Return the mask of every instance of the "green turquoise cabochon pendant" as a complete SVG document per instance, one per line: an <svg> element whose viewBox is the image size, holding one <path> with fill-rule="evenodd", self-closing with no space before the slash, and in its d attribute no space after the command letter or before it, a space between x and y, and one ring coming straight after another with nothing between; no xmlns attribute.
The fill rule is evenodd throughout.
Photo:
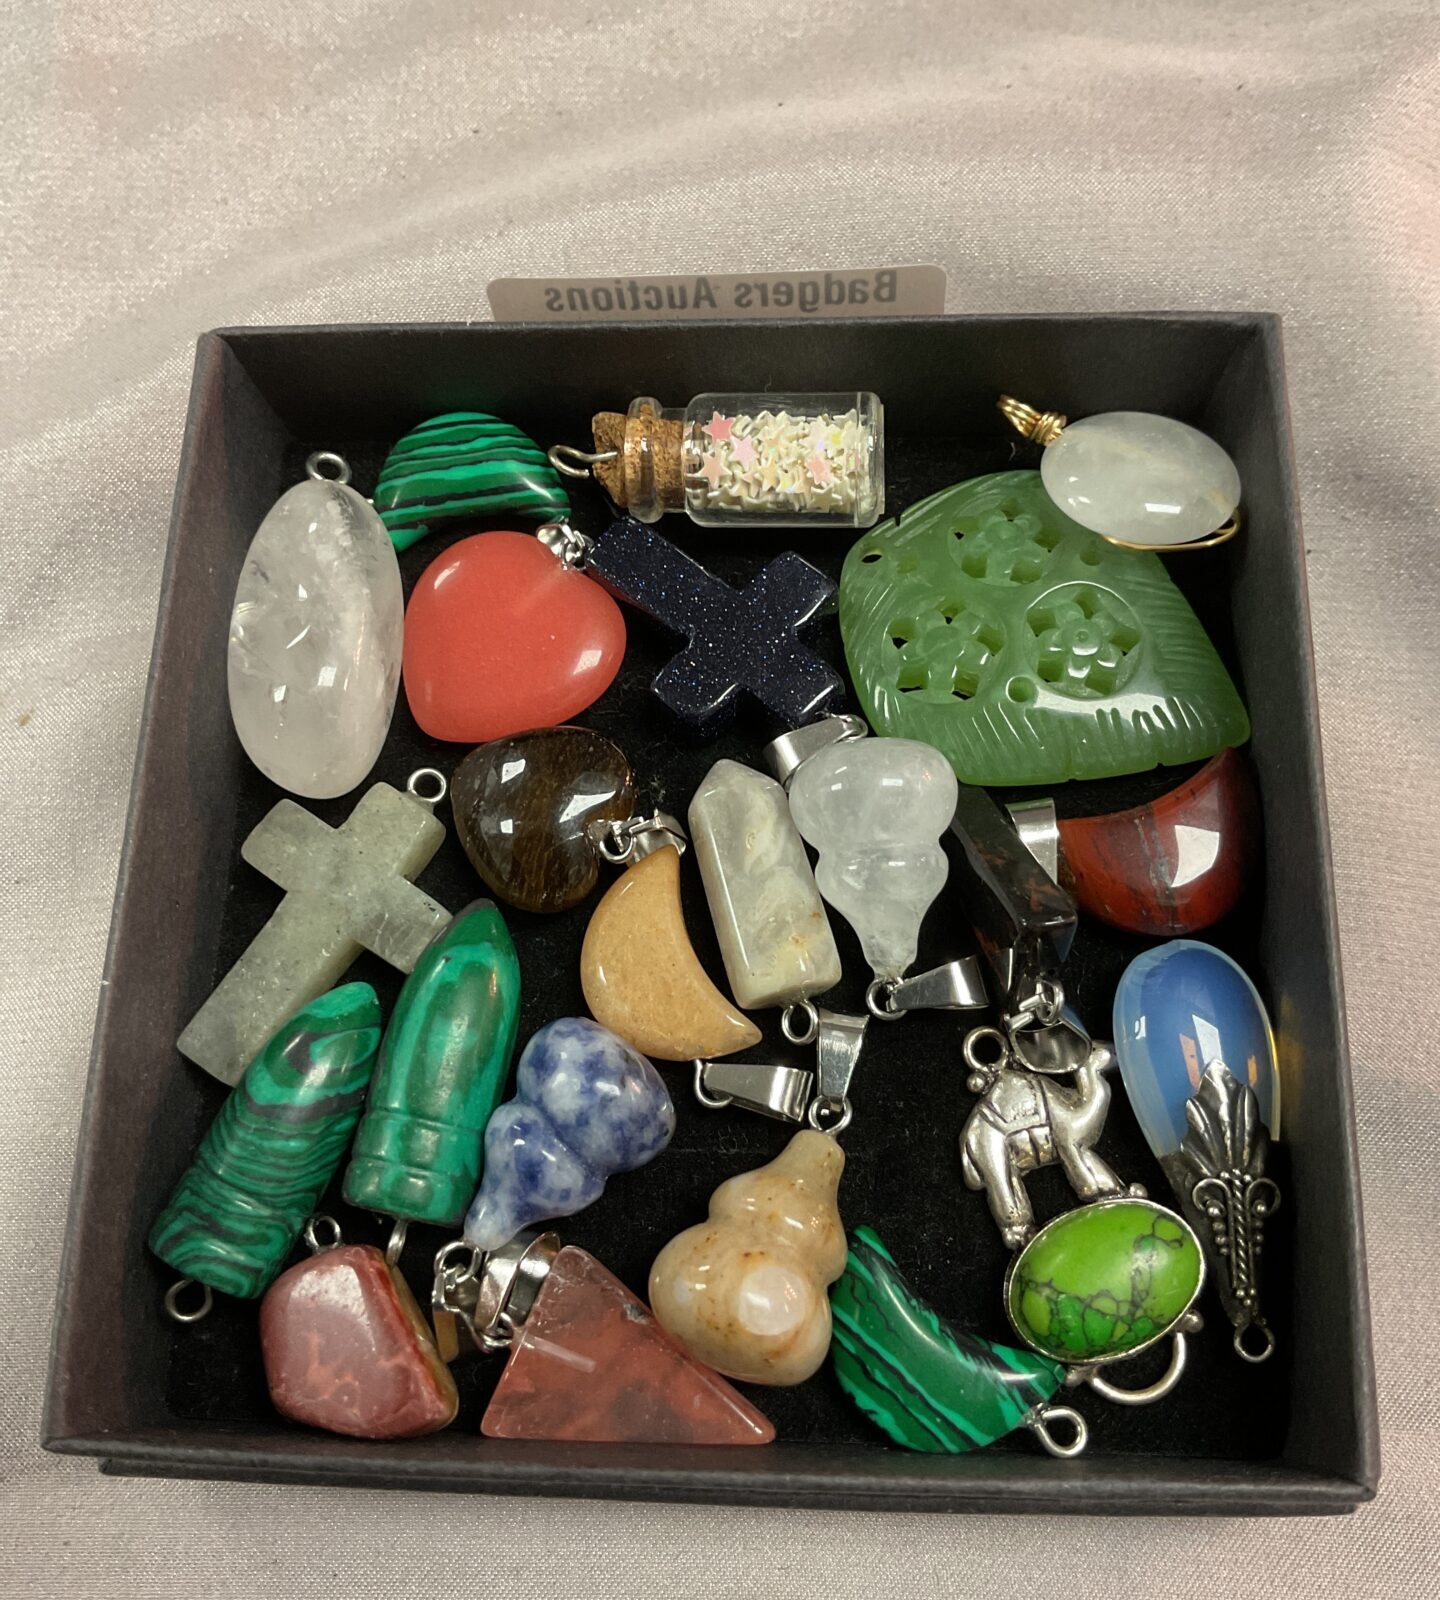
<svg viewBox="0 0 1440 1600"><path fill-rule="evenodd" d="M1070 1457L1084 1449L1087 1435L1083 1419L1071 1409L1047 1404L1065 1381L1065 1367L1049 1357L1007 1347L957 1330L915 1295L896 1268L889 1252L872 1229L862 1226L851 1232L846 1270L830 1292L833 1321L832 1362L839 1383L859 1408L899 1445L930 1453L962 1453L982 1448L1021 1426L1029 1427L1052 1453ZM1061 1445L1049 1434L1047 1424L1063 1419L1074 1430L1073 1442Z"/></svg>
<svg viewBox="0 0 1440 1600"><path fill-rule="evenodd" d="M437 527L462 521L471 522L511 512L543 522L566 520L570 504L558 474L538 445L521 431L491 415L478 412L455 412L432 418L406 435L390 449L372 500L397 550L404 550Z"/></svg>
<svg viewBox="0 0 1440 1600"><path fill-rule="evenodd" d="M848 662L865 713L879 732L928 742L944 753L963 782L984 785L1036 784L1105 777L1203 759L1249 738L1249 720L1235 687L1194 613L1156 556L1115 548L1056 508L1034 470L979 477L944 490L863 536L845 559L840 589L840 620Z"/></svg>
<svg viewBox="0 0 1440 1600"><path fill-rule="evenodd" d="M1029 1346L1057 1361L1085 1368L1137 1353L1178 1328L1204 1284L1204 1265L1199 1242L1191 1227L1176 1213L1143 1198L1118 1198L1095 1202L1060 1215L1039 1231L1012 1261L1005 1285L1006 1308L1012 1325Z"/></svg>

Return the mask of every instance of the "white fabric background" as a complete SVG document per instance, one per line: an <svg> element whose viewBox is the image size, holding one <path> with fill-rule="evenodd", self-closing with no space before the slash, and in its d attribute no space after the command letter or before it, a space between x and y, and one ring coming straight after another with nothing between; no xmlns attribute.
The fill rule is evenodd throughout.
<svg viewBox="0 0 1440 1600"><path fill-rule="evenodd" d="M0 1593L177 1595L456 1592L613 1595L948 1595L1029 1589L1072 1596L1436 1593L1435 1284L1440 1262L1432 969L1436 942L1437 345L1440 341L1440 32L1433 0L1007 5L719 0L714 5L334 0L323 9L274 0L12 0L0 40L0 303L3 319L0 968L0 1420ZM1272 308L1286 315L1364 1163L1386 1462L1380 1501L1351 1519L1266 1524L911 1518L611 1506L100 1479L91 1464L46 1458L35 1445L59 1235L130 772L194 336L218 323L479 318L495 275L859 265L910 258L948 267L951 309Z"/></svg>

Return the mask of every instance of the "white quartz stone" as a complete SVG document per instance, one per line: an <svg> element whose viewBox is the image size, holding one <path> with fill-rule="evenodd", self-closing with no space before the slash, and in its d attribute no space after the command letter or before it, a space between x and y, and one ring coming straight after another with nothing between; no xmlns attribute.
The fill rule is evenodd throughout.
<svg viewBox="0 0 1440 1600"><path fill-rule="evenodd" d="M916 958L920 922L947 879L949 863L938 841L953 818L957 797L957 782L948 761L929 745L905 739L869 738L835 744L804 761L791 780L791 812L802 836L820 853L815 875L822 895L851 922L876 977L900 977Z"/></svg>
<svg viewBox="0 0 1440 1600"><path fill-rule="evenodd" d="M399 682L403 633L403 595L395 549L378 515L357 493L336 481L307 480L286 492L266 516L249 547L237 587L229 635L228 678L231 713L243 748L257 767L282 788L309 798L331 798L352 790L372 769L388 732Z"/></svg>
<svg viewBox="0 0 1440 1600"><path fill-rule="evenodd" d="M794 824L784 789L767 775L728 759L713 766L696 792L688 811L689 828L731 989L739 1006L746 1009L782 1004L824 992L840 980L842 966L803 843Z"/></svg>
<svg viewBox="0 0 1440 1600"><path fill-rule="evenodd" d="M1104 535L1138 543L1176 546L1202 537L1222 526L1239 503L1241 488L1237 467L1221 446L1203 433L1177 420L1149 413L1112 411L1069 423L1041 457L1041 473L1045 489L1058 506L1081 525Z"/></svg>

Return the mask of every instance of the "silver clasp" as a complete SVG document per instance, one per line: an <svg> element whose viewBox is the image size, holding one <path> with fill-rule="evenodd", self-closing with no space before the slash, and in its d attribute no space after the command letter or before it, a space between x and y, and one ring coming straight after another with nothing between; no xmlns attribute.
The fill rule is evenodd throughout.
<svg viewBox="0 0 1440 1600"><path fill-rule="evenodd" d="M895 1021L910 1011L934 1009L955 1010L984 1009L989 1002L979 962L972 956L957 959L929 971L906 978L876 978L866 990L866 1004L870 1014L882 1020Z"/></svg>
<svg viewBox="0 0 1440 1600"><path fill-rule="evenodd" d="M595 541L564 522L545 523L535 530L535 537L569 569L582 569L587 563Z"/></svg>
<svg viewBox="0 0 1440 1600"><path fill-rule="evenodd" d="M794 774L805 760L836 743L852 741L866 737L870 731L863 718L846 713L826 717L777 737L763 750L763 759L776 779L787 789Z"/></svg>
<svg viewBox="0 0 1440 1600"><path fill-rule="evenodd" d="M475 1352L491 1353L507 1349L529 1314L561 1245L557 1234L531 1228L523 1230L498 1250L483 1254L463 1239L450 1242L436 1254L432 1299L437 1344L445 1361L453 1361L460 1353L458 1330L463 1328Z"/></svg>
<svg viewBox="0 0 1440 1600"><path fill-rule="evenodd" d="M808 1069L776 1065L696 1059L694 1063L694 1092L699 1103L708 1109L724 1109L733 1105L759 1114L790 1122L803 1122L811 1098L813 1075Z"/></svg>
<svg viewBox="0 0 1440 1600"><path fill-rule="evenodd" d="M643 859L668 845L673 845L679 854L683 854L688 845L688 837L679 821L669 814L657 810L649 816L636 816L622 820L592 819L586 830L589 841L602 858L613 865L628 865Z"/></svg>

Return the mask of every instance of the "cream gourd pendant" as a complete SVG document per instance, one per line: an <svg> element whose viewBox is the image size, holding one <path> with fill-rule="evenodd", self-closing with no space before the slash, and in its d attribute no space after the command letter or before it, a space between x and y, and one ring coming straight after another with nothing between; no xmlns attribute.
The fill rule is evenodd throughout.
<svg viewBox="0 0 1440 1600"><path fill-rule="evenodd" d="M1039 467L1044 488L1056 505L1078 524L1125 548L1160 551L1207 548L1228 540L1237 532L1241 485L1238 470L1228 453L1209 436L1176 419L1145 412L1121 411L1103 413L1070 422L1060 413L1038 411L1008 396L1001 396L997 408L1023 436L1045 447Z"/></svg>

